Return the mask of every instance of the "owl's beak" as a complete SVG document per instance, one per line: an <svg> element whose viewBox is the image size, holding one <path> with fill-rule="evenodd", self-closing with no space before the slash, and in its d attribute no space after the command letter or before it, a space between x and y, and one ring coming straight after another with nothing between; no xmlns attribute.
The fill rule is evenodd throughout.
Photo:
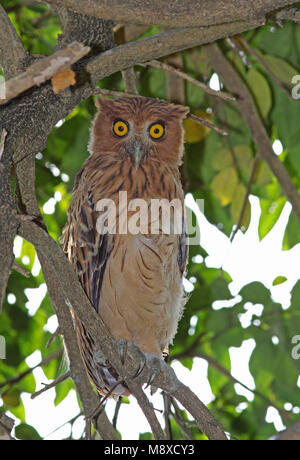
<svg viewBox="0 0 300 460"><path fill-rule="evenodd" d="M139 140L135 140L133 147L133 156L132 154L135 164L135 168L137 169L144 154L145 154L145 150L143 145L141 141Z"/></svg>

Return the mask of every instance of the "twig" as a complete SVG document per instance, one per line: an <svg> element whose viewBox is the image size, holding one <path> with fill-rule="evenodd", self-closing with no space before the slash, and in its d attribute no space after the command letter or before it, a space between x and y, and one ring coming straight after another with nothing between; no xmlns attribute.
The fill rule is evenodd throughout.
<svg viewBox="0 0 300 460"><path fill-rule="evenodd" d="M51 435L59 430L66 425L71 424L73 424L81 415L82 417L82 412L79 412L78 414L65 422L61 425L56 428L45 436L44 435L44 439L46 439Z"/></svg>
<svg viewBox="0 0 300 460"><path fill-rule="evenodd" d="M93 412L85 417L87 421L87 419L90 419L91 420L99 414L100 410L102 411L104 402L112 395L117 386L118 386L123 383L122 380L119 380L114 383L114 384L110 389L100 401L96 407L97 408L94 408Z"/></svg>
<svg viewBox="0 0 300 460"><path fill-rule="evenodd" d="M14 377L9 379L4 382L0 383L0 388L2 388L6 386L7 385L12 385L19 382L20 381L35 370L36 368L41 367L47 364L51 361L60 358L63 354L63 349L60 349L52 353L47 356L36 365L33 367L28 369Z"/></svg>
<svg viewBox="0 0 300 460"><path fill-rule="evenodd" d="M212 415L206 407L188 387L181 383L179 387L172 393L172 396L177 399L194 418L203 433L205 433L208 438L212 440L228 440L223 430L221 425ZM205 420L205 423L202 422Z"/></svg>
<svg viewBox="0 0 300 460"><path fill-rule="evenodd" d="M30 272L26 269L20 265L15 261L14 262L12 268L17 271L25 277L28 278L30 277Z"/></svg>
<svg viewBox="0 0 300 460"><path fill-rule="evenodd" d="M191 113L187 114L186 118L189 118L194 121L211 129L215 131L219 134L223 136L228 136L228 132L225 130L214 125L206 120L199 117L193 114L189 114Z"/></svg>
<svg viewBox="0 0 300 460"><path fill-rule="evenodd" d="M186 420L185 420L177 403L175 399L171 397L171 401L175 411L175 413L171 412L172 415L175 420L179 426L185 438L189 440L193 440L194 439L190 431L189 427L190 423Z"/></svg>
<svg viewBox="0 0 300 460"><path fill-rule="evenodd" d="M114 428L116 429L118 416L119 414L120 408L122 404L122 397L119 397L117 402L116 405L114 415L112 422Z"/></svg>
<svg viewBox="0 0 300 460"><path fill-rule="evenodd" d="M43 393L54 387L60 383L64 381L70 377L71 375L70 371L68 371L68 372L54 380L53 382L44 386L45 387L37 392L36 392L31 395L31 399L34 399Z"/></svg>
<svg viewBox="0 0 300 460"><path fill-rule="evenodd" d="M140 385L133 380L128 382L128 386L135 396L140 407L148 422L150 426L155 440L164 440L165 438L164 434L156 415L153 407L150 403L146 395Z"/></svg>
<svg viewBox="0 0 300 460"><path fill-rule="evenodd" d="M171 412L170 409L170 396L164 392L163 391L164 410L165 428L166 436L166 440L171 440L173 439L172 430L170 419Z"/></svg>
<svg viewBox="0 0 300 460"><path fill-rule="evenodd" d="M5 86L4 99L0 99L0 105L6 103L10 100L13 99L33 86L38 86L50 79L57 73L68 68L73 64L78 61L90 51L90 47L84 46L80 43L74 42L63 49L58 51L52 55L32 64L30 68L28 68L26 72L22 73L14 78L3 83Z"/></svg>
<svg viewBox="0 0 300 460"><path fill-rule="evenodd" d="M46 345L46 348L50 348L50 347L55 339L61 334L61 332L60 327L57 327L56 331L53 333Z"/></svg>
<svg viewBox="0 0 300 460"><path fill-rule="evenodd" d="M234 229L230 238L230 242L232 243L237 233L241 226L246 209L253 182L258 164L260 160L258 155L256 155L253 162L251 173L247 186L247 187L243 203L238 222L237 223L235 229Z"/></svg>
<svg viewBox="0 0 300 460"><path fill-rule="evenodd" d="M157 68L168 72L173 73L182 78L192 83L200 88L208 94L219 97L224 100L235 100L235 97L225 92L221 91L217 91L212 89L200 81L194 78L188 74L170 65L157 60L153 60L141 65L145 66L149 66Z"/></svg>

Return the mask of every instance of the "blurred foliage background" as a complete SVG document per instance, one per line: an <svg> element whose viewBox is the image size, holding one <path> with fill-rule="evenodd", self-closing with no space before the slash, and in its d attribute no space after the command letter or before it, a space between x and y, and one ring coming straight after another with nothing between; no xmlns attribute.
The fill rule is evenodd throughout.
<svg viewBox="0 0 300 460"><path fill-rule="evenodd" d="M300 361L291 358L291 338L300 333L300 281L293 287L290 306L286 309L274 302L268 289L262 283L254 282L242 288L237 303L230 290L231 277L220 268L206 267L206 251L201 246L191 246L187 278L192 280L193 288L171 354L190 370L193 365L193 356L205 357L208 362L208 378L215 398L208 407L234 439L265 439L274 434L274 425L266 422L267 409L271 406L277 408L284 424L289 426L298 420ZM221 101L206 94L191 83L184 81L184 103L191 107L192 112L228 129L230 135L226 138L189 120L186 123L186 151L184 164L186 192L205 200L205 217L229 238L239 218L256 151L249 131L234 103ZM298 25L286 22L283 28L270 24L243 35L257 55L243 52L238 39L221 42L222 51L238 71L253 95L272 142L279 138L283 146L280 158L300 192L300 158L299 101L290 98L291 78L300 73L300 29ZM26 424L26 416L21 396L25 393L34 393L36 388L35 378L24 360L38 349L43 359L62 348L62 339L56 338L49 348L45 347L51 336L47 326L54 313L44 285L43 275L38 266L35 251L29 243L18 241L19 251L17 261L31 273L28 279L13 270L7 289L7 296L0 322L0 334L5 337L7 360L0 360L0 410L14 415L20 422L14 435L20 439L41 439L37 429ZM48 139L47 148L36 156L36 187L39 204L50 234L58 241L66 219L66 212L70 199L74 177L88 154L87 147L91 122L95 112L94 99L90 98L82 103L54 128ZM60 32L59 20L46 6L32 2L1 0L3 5L17 30L27 51L31 54L49 55L55 51L57 36ZM257 230L261 239L269 233L279 218L286 201L278 182L264 162L260 161L253 182L251 193L259 198L262 212ZM230 373L231 367L229 347L239 347L251 337L256 344L248 364L255 383L251 401L236 391L236 382ZM166 73L156 68L135 66L139 95L168 99L168 83ZM208 84L214 72L207 64L201 48L196 48L181 53L177 60L179 68ZM281 247L287 251L300 242L299 224L291 212ZM184 439L178 417L185 421L185 425L195 439L202 439L203 435L188 421L187 414L178 410L177 419L171 421L174 439ZM47 379L56 379L63 371L62 357L56 357L42 367ZM124 86L121 74L117 73L99 82L99 87L123 92ZM60 404L74 386L70 379L57 386L55 404ZM260 314L253 314L247 326L242 326L241 317L250 307L258 304L263 306ZM248 203L240 229L246 232L251 218L251 207ZM39 301L34 309L27 308L32 289ZM160 29L153 26L134 38L155 34ZM227 300L226 306L218 309L213 308L214 301ZM149 439L151 433L142 433L140 439ZM279 276L274 284L285 282L285 278Z"/></svg>

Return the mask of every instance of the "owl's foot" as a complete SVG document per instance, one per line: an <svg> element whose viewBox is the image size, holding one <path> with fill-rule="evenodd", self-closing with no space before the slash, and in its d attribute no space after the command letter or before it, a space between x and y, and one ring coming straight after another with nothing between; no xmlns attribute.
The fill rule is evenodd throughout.
<svg viewBox="0 0 300 460"><path fill-rule="evenodd" d="M157 355L149 353L143 353L137 346L132 343L128 343L125 339L120 339L117 343L119 355L122 365L124 365L127 356L134 361L139 363L137 370L131 378L135 379L141 374L145 367L149 367L150 371L149 377L148 377L145 389L151 386L151 392L153 395L157 389L151 385L155 378L161 371L161 367L164 363Z"/></svg>
<svg viewBox="0 0 300 460"><path fill-rule="evenodd" d="M145 366L146 362L146 358L145 356L137 346L132 343L128 343L125 339L121 339L117 341L117 346L119 355L122 365L126 364L125 363L126 357L128 357L134 361L139 363L138 368L134 375L131 377L134 379L138 377L141 373Z"/></svg>

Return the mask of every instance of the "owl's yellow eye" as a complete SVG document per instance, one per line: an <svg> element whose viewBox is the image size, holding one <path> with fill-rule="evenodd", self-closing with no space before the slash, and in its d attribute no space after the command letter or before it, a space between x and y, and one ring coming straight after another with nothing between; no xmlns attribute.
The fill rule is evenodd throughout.
<svg viewBox="0 0 300 460"><path fill-rule="evenodd" d="M122 137L126 136L129 130L129 126L128 123L122 120L115 120L113 124L113 132L116 136L121 137Z"/></svg>
<svg viewBox="0 0 300 460"><path fill-rule="evenodd" d="M150 125L149 130L150 137L154 140L158 140L162 138L164 136L165 132L165 128L163 124L158 122L157 122Z"/></svg>

